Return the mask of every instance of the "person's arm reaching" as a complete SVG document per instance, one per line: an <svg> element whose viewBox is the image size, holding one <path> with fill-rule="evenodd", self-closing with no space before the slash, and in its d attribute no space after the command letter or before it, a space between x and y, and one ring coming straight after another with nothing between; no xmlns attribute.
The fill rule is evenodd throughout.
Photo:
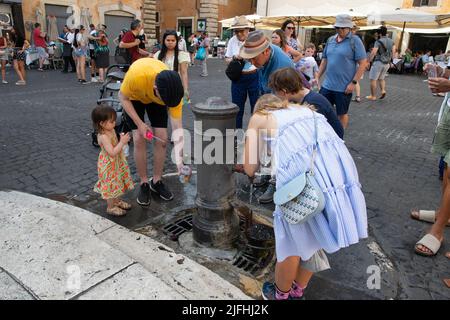
<svg viewBox="0 0 450 320"><path fill-rule="evenodd" d="M130 138L129 132L125 134L121 134L120 136L120 140L116 146L115 147L112 145L109 137L105 135L101 134L98 135L99 144L103 145L103 146L108 154L112 157L114 157L119 154L122 150L124 145L125 145L129 142Z"/></svg>
<svg viewBox="0 0 450 320"><path fill-rule="evenodd" d="M322 58L320 65L319 70L317 77L319 80L322 76L326 71L327 64L327 60L326 58Z"/></svg>
<svg viewBox="0 0 450 320"><path fill-rule="evenodd" d="M182 123L182 117L178 118L176 118L170 115L169 118L171 123L172 131L172 139L174 142L174 160L176 164L178 172L179 175L180 173L181 168L183 165L183 159L184 139L184 135Z"/></svg>
<svg viewBox="0 0 450 320"><path fill-rule="evenodd" d="M140 134L145 138L146 136L146 132L151 129L142 121L136 112L129 97L128 97L121 92L119 92L119 98L123 108L128 116L131 118L136 125Z"/></svg>
<svg viewBox="0 0 450 320"><path fill-rule="evenodd" d="M189 94L188 75L188 63L186 62L182 63L179 65L180 73L179 71L181 78L185 94L188 100L189 98Z"/></svg>
<svg viewBox="0 0 450 320"><path fill-rule="evenodd" d="M135 39L135 41L127 43L122 41L119 43L119 47L121 48L125 48L127 49L132 48L139 45L140 44L140 40L139 39Z"/></svg>

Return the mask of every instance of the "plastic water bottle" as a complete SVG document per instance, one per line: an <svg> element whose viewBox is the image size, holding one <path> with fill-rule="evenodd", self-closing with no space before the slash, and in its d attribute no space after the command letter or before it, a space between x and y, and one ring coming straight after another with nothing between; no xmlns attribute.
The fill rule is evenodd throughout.
<svg viewBox="0 0 450 320"><path fill-rule="evenodd" d="M192 170L189 165L184 165L181 167L179 179L181 183L188 183L190 180L192 174Z"/></svg>
<svg viewBox="0 0 450 320"><path fill-rule="evenodd" d="M128 157L129 155L129 145L127 144L126 143L123 147L123 152L125 157Z"/></svg>

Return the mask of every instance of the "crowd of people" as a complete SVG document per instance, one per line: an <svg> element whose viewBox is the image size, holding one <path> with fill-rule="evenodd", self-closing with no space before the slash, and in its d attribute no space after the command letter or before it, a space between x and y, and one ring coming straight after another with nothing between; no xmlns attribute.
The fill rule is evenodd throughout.
<svg viewBox="0 0 450 320"><path fill-rule="evenodd" d="M356 243L368 236L366 205L355 164L343 140L345 130L349 124L348 112L353 93L359 94L358 84L366 70L370 70L371 95L366 99L373 100L386 98L385 77L396 51L393 41L387 37L387 30L383 27L378 31L379 37L368 54L350 17L344 14L336 16L335 33L321 50L320 66L315 58L316 54L314 44L301 45L295 38L293 21L288 21L269 38L260 30L250 31L252 27L245 17L236 17L231 29L235 33L228 43L225 58L227 69L226 74L231 79L231 100L239 107L236 123L236 128L244 128L243 119L247 97L250 101L251 117L248 124L242 163L234 168L237 172L245 173L256 187L267 186L265 192L258 200L262 203L275 202L274 223L277 261L275 271L275 281L263 283L262 293L263 299L302 299L312 276L316 273L330 268L326 253L333 253ZM164 200L173 200L173 194L163 182L162 175L168 140L168 119L174 132L181 132L183 103L189 98L187 70L196 51L185 47L176 31L166 31L160 48L154 55L154 59L143 57L139 49L134 50L132 64L125 77L119 96L132 132L134 144L134 159L139 177L137 204L144 206L150 205L150 192L154 192ZM120 151L130 139L128 134L121 135L118 141L113 133L114 117L111 107L99 106L93 112L93 121L100 131L99 181L95 188L107 202L107 213L122 216L131 205L119 199L120 195L133 187L126 160ZM445 163L444 184L441 207L436 211L417 210L410 214L415 219L434 222L432 230L415 245L415 253L427 256L436 255L443 240L443 231L450 218L447 160L450 148L449 119L450 101L447 97L443 105L433 150L442 156ZM450 87L447 70L438 70L439 79L430 79L429 84L433 92L449 92ZM179 134L173 138L175 145L175 160L179 173L183 164L184 136ZM147 173L147 143L149 137L157 137L153 146L153 178L149 181ZM200 48L194 36L187 40L196 49ZM375 95L378 85L381 90L379 98ZM124 35L119 45L123 48ZM145 122L145 113L151 124ZM113 168L112 163L122 163Z"/></svg>
<svg viewBox="0 0 450 320"><path fill-rule="evenodd" d="M76 73L78 82L82 84L93 83L103 83L105 79L105 72L110 65L117 63L123 63L130 64L142 57L153 57L159 51L164 50L166 44L164 38L162 44L157 43L153 46L153 50L147 50L149 42L144 32L142 21L135 19L128 28L124 28L117 37L111 40L107 32L107 26L103 24L96 25L91 23L88 27L81 25L73 29L66 25L56 41L50 41L46 32L42 31L40 23L35 23L31 36L33 46L14 26L6 36L0 35L0 66L3 84L7 84L6 73L6 66L11 60L19 78L15 85L26 85L26 58L31 49L36 55L37 70L42 72L52 59L57 57L56 51L60 52L63 62L62 73ZM196 62L202 66L201 76L208 76L207 65L208 54L201 58L195 55L200 48L209 53L211 47L210 40L206 32L191 35L187 42L179 32L174 31L176 38L176 42L180 52L186 53L188 57L188 66L193 66ZM184 84L187 88L187 73L184 62L182 65ZM115 44L115 52L110 52L110 40ZM126 56L124 60L122 49L126 49ZM90 79L86 77L87 69L90 73Z"/></svg>
<svg viewBox="0 0 450 320"><path fill-rule="evenodd" d="M327 40L324 46L304 45L297 40L294 21L288 20L268 38L261 30L251 31L253 25L243 16L236 17L231 27L234 34L228 43L225 55L226 74L231 79L231 101L239 107L235 128L244 128L244 116L247 98L250 102L250 116L242 162L234 170L246 174L255 187L267 187L258 202L264 203L275 202L274 223L277 262L274 282L264 283L262 294L265 299L302 299L311 277L316 273L330 268L326 253L332 253L356 243L368 236L366 206L356 167L343 139L349 124L349 108L354 92L356 101L361 101L359 83L365 71L369 70L371 94L365 98L369 100L384 99L387 95L385 78L397 51L393 41L387 37L387 28L381 27L373 47L368 54L350 15L337 15L334 26L336 33ZM116 113L110 106L99 105L92 111L92 120L98 133L98 142L101 149L98 160L98 181L94 188L107 203L107 214L122 216L133 206L119 197L134 187L124 150L132 136L134 146L134 159L139 177L137 203L143 207L151 204L151 191L168 202L175 197L162 178L168 143L173 140L178 174L182 169L184 140L182 118L183 106L190 101L188 68L199 61L201 66L200 76L208 77L207 62L212 43L205 32L198 36L193 34L186 40L174 30L166 30L156 51L147 51L141 21L135 19L128 30L124 29L114 41L117 47L114 58L130 65L120 89L119 100L125 112L125 122L132 133L122 133L118 139L115 133ZM110 64L109 40L105 26L89 25L89 32L82 26L72 31L67 26L59 39L63 46L64 72L75 72L80 83L86 83L86 58L90 60L91 82L105 81L105 70ZM441 208L433 211L418 210L411 213L413 218L433 222L432 230L415 245L415 253L431 256L436 254L443 240L443 231L450 218L450 173L447 169L450 151L450 101L448 93L441 109L433 150L441 156L445 167ZM431 77L428 84L434 93L450 92L449 70L437 66L437 78ZM21 71L20 57L29 44L14 32L14 67L25 84L25 71ZM37 23L33 42L38 49L40 72L47 54L44 34ZM147 147L149 139L153 141L153 176L149 181L147 166ZM429 72L430 57L422 58L425 72ZM0 40L0 61L5 44ZM168 131L169 119L173 134L170 138ZM436 58L445 60L445 54Z"/></svg>

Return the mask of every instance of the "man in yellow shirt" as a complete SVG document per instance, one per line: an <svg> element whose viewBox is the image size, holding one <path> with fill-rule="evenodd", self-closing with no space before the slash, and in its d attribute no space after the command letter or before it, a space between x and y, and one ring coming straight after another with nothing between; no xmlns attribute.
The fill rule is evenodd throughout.
<svg viewBox="0 0 450 320"><path fill-rule="evenodd" d="M168 135L167 128L169 115L171 120L172 132L182 132L182 100L184 92L180 76L177 72L168 70L164 63L158 60L150 58L141 58L133 63L126 74L120 90L119 97L126 114L126 122L133 131L134 151L134 157L140 181L140 189L137 201L140 205L150 205L150 190L156 193L163 199L168 201L173 199L173 195L162 182L162 176L167 146ZM149 129L154 135L162 140L154 139L153 166L153 177L149 184L147 173L147 141L145 137ZM179 171L182 165L182 159L183 139L181 134L180 139L175 140L175 160ZM145 112L150 121L151 129L145 122Z"/></svg>

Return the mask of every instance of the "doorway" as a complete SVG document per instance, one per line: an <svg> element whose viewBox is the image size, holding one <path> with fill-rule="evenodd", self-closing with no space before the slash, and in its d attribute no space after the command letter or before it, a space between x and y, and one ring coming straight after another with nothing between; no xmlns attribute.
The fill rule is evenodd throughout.
<svg viewBox="0 0 450 320"><path fill-rule="evenodd" d="M179 31L184 38L186 41L192 33L193 27L193 18L177 18L177 31Z"/></svg>
<svg viewBox="0 0 450 320"><path fill-rule="evenodd" d="M104 20L107 27L107 33L109 38L109 42L108 44L111 56L113 56L115 52L116 45L113 40L119 36L121 29L125 29L129 30L131 23L134 19L134 17L132 14L124 13L124 15L117 15L113 13L105 13Z"/></svg>

